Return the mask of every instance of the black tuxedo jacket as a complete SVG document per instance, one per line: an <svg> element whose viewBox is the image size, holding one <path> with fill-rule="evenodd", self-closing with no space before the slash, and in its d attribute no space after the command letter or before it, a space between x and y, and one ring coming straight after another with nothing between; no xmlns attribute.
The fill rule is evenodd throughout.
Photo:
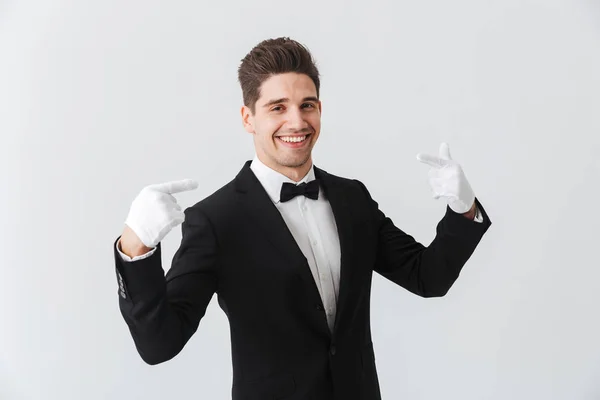
<svg viewBox="0 0 600 400"><path fill-rule="evenodd" d="M337 312L333 334L329 329L321 298L307 262L277 209L250 168L248 160L235 179L208 197L185 210L181 244L166 275L162 269L160 243L152 256L132 263L124 262L113 245L119 288L119 306L140 355L147 364L156 364L169 360L178 354L196 330L214 293L230 324L233 373L232 400L300 399L372 400L381 399L370 327L370 293L373 270L416 295L424 297L445 296L491 223L481 204L475 199L484 219L483 223L470 220L447 207L432 244L426 247L401 230L383 213L360 181L338 177L316 167L315 172L332 207L339 234L341 250L341 277Z"/></svg>

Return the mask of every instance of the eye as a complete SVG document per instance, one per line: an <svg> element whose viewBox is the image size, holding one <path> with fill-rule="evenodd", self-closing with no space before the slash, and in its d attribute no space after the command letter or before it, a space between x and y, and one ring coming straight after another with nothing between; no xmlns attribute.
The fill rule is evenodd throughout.
<svg viewBox="0 0 600 400"><path fill-rule="evenodd" d="M305 103L304 102L303 107L306 106L308 106L312 108L316 107L311 103Z"/></svg>
<svg viewBox="0 0 600 400"><path fill-rule="evenodd" d="M281 111L282 107L283 106L277 106L275 107L274 107L270 110L273 111Z"/></svg>

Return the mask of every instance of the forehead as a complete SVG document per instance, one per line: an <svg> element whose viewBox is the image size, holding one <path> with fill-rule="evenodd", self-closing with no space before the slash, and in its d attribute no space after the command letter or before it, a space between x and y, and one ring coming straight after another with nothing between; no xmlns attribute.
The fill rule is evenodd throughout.
<svg viewBox="0 0 600 400"><path fill-rule="evenodd" d="M315 85L311 78L304 74L292 73L285 73L271 76L261 84L259 103L265 103L275 98L290 98L291 100L304 98L317 95Z"/></svg>

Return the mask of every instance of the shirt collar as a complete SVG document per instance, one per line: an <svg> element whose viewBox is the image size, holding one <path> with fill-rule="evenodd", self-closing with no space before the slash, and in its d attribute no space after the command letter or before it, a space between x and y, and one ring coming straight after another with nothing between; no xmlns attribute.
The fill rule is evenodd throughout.
<svg viewBox="0 0 600 400"><path fill-rule="evenodd" d="M286 182L292 183L297 185L304 182L309 182L315 179L314 168L314 164L310 169L306 175L298 182L294 181L282 174L270 168L261 161L255 153L255 155L250 166L250 167L269 196L274 203L278 203L280 200L280 195L282 184Z"/></svg>

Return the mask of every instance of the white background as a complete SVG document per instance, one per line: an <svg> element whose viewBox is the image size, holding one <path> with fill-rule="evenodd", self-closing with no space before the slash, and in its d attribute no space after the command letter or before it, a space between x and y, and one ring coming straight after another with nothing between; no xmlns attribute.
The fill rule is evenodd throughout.
<svg viewBox="0 0 600 400"><path fill-rule="evenodd" d="M198 190L176 196L186 208L228 183L254 153L251 136L243 130L239 113L242 99L236 73L241 59L255 44L269 37L289 36L309 46L322 73L323 129L314 153L315 164L332 173L362 180L395 224L428 245L445 210L444 200L433 200L427 181L428 167L415 159L418 152L437 153L440 142L446 141L494 223L446 297L423 300L377 275L373 282L372 325L383 399L600 399L600 263L598 258L600 174L600 7L597 2L569 0L304 2L245 1L51 1L0 0L0 399L89 399L229 399L232 372L228 321L214 298L196 334L176 359L148 367L138 355L119 310L112 244L120 233L132 200L146 184L193 177L202 183ZM163 242L163 262L167 269L182 236L178 227Z"/></svg>

